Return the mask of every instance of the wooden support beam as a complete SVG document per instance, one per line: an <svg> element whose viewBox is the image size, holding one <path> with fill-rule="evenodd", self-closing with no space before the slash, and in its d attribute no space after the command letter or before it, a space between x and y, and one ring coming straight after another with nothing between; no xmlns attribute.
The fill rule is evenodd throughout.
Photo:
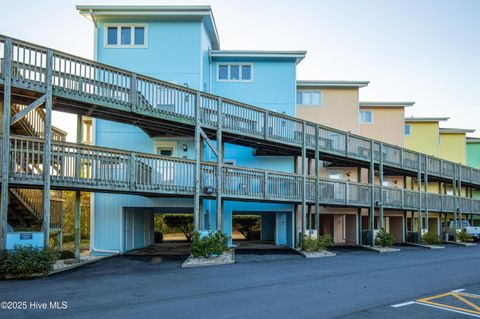
<svg viewBox="0 0 480 319"><path fill-rule="evenodd" d="M10 118L10 126L13 125L18 122L25 116L30 112L34 110L38 107L42 105L46 100L46 95L42 95L42 96L33 102L24 109L19 112Z"/></svg>
<svg viewBox="0 0 480 319"><path fill-rule="evenodd" d="M418 165L417 174L417 189L419 193L418 196L419 196L418 201L418 232L417 237L418 243L421 243L422 232L423 228L422 221L422 203L421 184L422 180L421 167L421 158L422 160L420 153L417 153L417 161Z"/></svg>
<svg viewBox="0 0 480 319"><path fill-rule="evenodd" d="M302 187L302 240L303 240L306 234L306 217L307 213L306 196L306 187L307 183L306 181L307 171L306 173L307 166L306 143L306 123L307 122L303 121L302 126L302 155L301 153L302 159L302 182L303 180Z"/></svg>
<svg viewBox="0 0 480 319"><path fill-rule="evenodd" d="M374 181L375 183L374 174L374 141L373 138L370 142L370 158L369 177L369 181L371 189L371 197L369 215L369 230L371 233L371 247L372 245L373 247L375 238L374 239L374 235L375 201L375 186Z"/></svg>
<svg viewBox="0 0 480 319"><path fill-rule="evenodd" d="M202 137L207 144L214 153L217 158L219 157L219 153L216 148L208 137L202 128L200 126L200 133Z"/></svg>
<svg viewBox="0 0 480 319"><path fill-rule="evenodd" d="M454 239L456 242L457 238L457 220L458 208L457 189L457 165L454 165L453 182L452 180L453 185L454 205L453 220L454 218Z"/></svg>
<svg viewBox="0 0 480 319"><path fill-rule="evenodd" d="M429 231L428 219L429 217L429 212L428 187L429 180L428 169L428 158L426 154L424 157L425 163L424 182L425 201L424 205L425 209L424 223L423 225L427 232Z"/></svg>
<svg viewBox="0 0 480 319"><path fill-rule="evenodd" d="M201 171L200 167L201 155L201 146L200 148L201 140L200 111L201 95L198 91L195 98L195 182L194 205L194 231L200 231L200 175Z"/></svg>
<svg viewBox="0 0 480 319"><path fill-rule="evenodd" d="M216 208L216 217L217 229L219 232L223 232L223 217L222 196L223 186L222 188L223 162L223 152L222 131L223 115L222 108L223 102L221 96L217 101L218 105L217 106L217 185Z"/></svg>
<svg viewBox="0 0 480 319"><path fill-rule="evenodd" d="M320 208L320 186L319 181L320 169L319 146L319 125L316 125L315 128L315 227L317 231L317 236L321 235L320 234L320 218L319 214Z"/></svg>
<svg viewBox="0 0 480 319"><path fill-rule="evenodd" d="M384 149L383 143L380 143L379 150L379 157L380 155L379 162L379 186L380 190L379 197L380 205L379 214L380 224L379 222L380 227L384 227L384 188L383 184L384 178L383 155L383 147Z"/></svg>
<svg viewBox="0 0 480 319"><path fill-rule="evenodd" d="M44 178L43 199L43 209L44 215L42 228L44 235L44 247L45 249L49 247L50 224L50 185L51 181L50 179L51 157L52 131L52 120L53 92L52 88L53 80L53 50L47 50L46 71L46 88L45 119L44 146L43 169Z"/></svg>
<svg viewBox="0 0 480 319"><path fill-rule="evenodd" d="M74 255L76 260L80 260L80 254L81 238L80 234L81 212L81 192L76 190L75 195L75 222L74 233L75 237L74 250ZM83 140L83 124L81 115L77 115L77 130L76 143L81 144ZM76 175L80 176L81 165L79 156L77 157L76 166Z"/></svg>
<svg viewBox="0 0 480 319"><path fill-rule="evenodd" d="M4 44L4 68L3 72L4 76L4 94L3 107L2 150L5 150L2 152L1 175L1 192L0 215L0 249L5 249L7 245L7 233L8 211L9 185L8 187L9 177L9 172L10 152L8 151L10 147L10 127L11 105L11 89L12 67L12 41L10 38L6 38Z"/></svg>

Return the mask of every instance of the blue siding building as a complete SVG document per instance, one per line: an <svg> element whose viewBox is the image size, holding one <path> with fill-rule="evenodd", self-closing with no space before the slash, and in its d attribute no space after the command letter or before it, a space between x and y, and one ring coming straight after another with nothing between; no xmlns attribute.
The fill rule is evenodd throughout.
<svg viewBox="0 0 480 319"><path fill-rule="evenodd" d="M80 13L93 20L95 31L95 58L99 61L173 83L290 115L295 115L296 66L305 56L305 51L228 51L220 49L218 34L211 9L207 6L78 6ZM178 211L191 212L193 208L193 200L181 198L150 198L133 195L119 195L94 193L92 207L92 251L99 253L121 252L150 245L153 241L153 214ZM94 120L94 145L194 159L194 142L192 137L150 136L138 127L102 120ZM262 239L271 240L278 245L294 246L294 205L225 201L224 206L224 232L232 235L232 214L257 214L262 216ZM261 150L252 147L224 144L224 163L295 173L295 158L290 156L261 156ZM215 200L203 200L202 227L207 230L216 228ZM216 161L216 155L205 145L204 160ZM179 97L165 96L159 107L168 107L168 101Z"/></svg>

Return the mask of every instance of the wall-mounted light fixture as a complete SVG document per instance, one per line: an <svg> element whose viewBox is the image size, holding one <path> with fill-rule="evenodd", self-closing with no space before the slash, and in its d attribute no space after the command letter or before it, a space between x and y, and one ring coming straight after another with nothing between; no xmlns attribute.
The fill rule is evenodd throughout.
<svg viewBox="0 0 480 319"><path fill-rule="evenodd" d="M182 150L185 152L187 152L188 148L187 144L183 144L182 146Z"/></svg>

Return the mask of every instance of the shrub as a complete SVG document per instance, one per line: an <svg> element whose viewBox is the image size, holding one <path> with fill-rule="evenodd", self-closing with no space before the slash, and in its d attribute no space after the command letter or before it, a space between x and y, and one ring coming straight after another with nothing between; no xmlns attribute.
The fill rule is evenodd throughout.
<svg viewBox="0 0 480 319"><path fill-rule="evenodd" d="M318 237L319 246L320 250L325 250L329 247L333 245L333 239L330 234L326 234Z"/></svg>
<svg viewBox="0 0 480 319"><path fill-rule="evenodd" d="M75 257L74 254L74 252L70 250L63 250L58 252L59 259L71 259Z"/></svg>
<svg viewBox="0 0 480 319"><path fill-rule="evenodd" d="M228 244L229 236L221 232L215 231L217 232L211 232L201 238L199 231L194 233L192 239L192 243L190 249L191 254L195 257L210 257L215 255L219 255L227 251L228 251Z"/></svg>
<svg viewBox="0 0 480 319"><path fill-rule="evenodd" d="M427 232L422 235L422 241L421 239L422 244L427 245L437 245L441 243L441 242L438 235L432 232Z"/></svg>
<svg viewBox="0 0 480 319"><path fill-rule="evenodd" d="M260 227L260 217L253 215L239 215L233 216L232 225L233 223L233 228L239 232L248 240L254 239L254 235L257 234Z"/></svg>
<svg viewBox="0 0 480 319"><path fill-rule="evenodd" d="M188 242L192 240L193 230L193 215L187 214L171 214L169 215L165 215L163 219L165 225L170 228L175 229L182 232L185 236Z"/></svg>
<svg viewBox="0 0 480 319"><path fill-rule="evenodd" d="M50 249L42 249L29 246L21 246L17 245L11 250L4 250L0 251L0 276L5 276L26 277L33 274L38 273L46 274L53 269L53 266L57 259L58 255L57 251Z"/></svg>
<svg viewBox="0 0 480 319"><path fill-rule="evenodd" d="M160 231L155 231L154 234L154 242L157 243L162 243L163 241L163 233Z"/></svg>
<svg viewBox="0 0 480 319"><path fill-rule="evenodd" d="M457 233L457 240L463 243L465 243L473 240L473 237L469 234L467 233L466 229L463 229L463 230Z"/></svg>
<svg viewBox="0 0 480 319"><path fill-rule="evenodd" d="M393 234L390 233L386 231L387 230L383 227L381 227L375 239L375 244L376 246L385 247L389 247L393 246L395 239L393 235Z"/></svg>
<svg viewBox="0 0 480 319"><path fill-rule="evenodd" d="M329 234L325 234L327 235L320 236L316 239L313 239L315 238L309 236L305 236L300 245L300 249L303 251L308 252L317 252L325 250L330 246L334 243L333 242L332 238Z"/></svg>

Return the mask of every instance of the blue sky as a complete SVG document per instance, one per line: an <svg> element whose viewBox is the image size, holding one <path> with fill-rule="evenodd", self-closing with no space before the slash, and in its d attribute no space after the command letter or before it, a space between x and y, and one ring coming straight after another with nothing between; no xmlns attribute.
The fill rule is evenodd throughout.
<svg viewBox="0 0 480 319"><path fill-rule="evenodd" d="M207 4L212 6L219 31L222 49L307 50L307 58L298 65L298 79L347 80L369 80L371 85L361 90L361 100L416 101L416 105L407 111L407 115L424 116L450 116L449 121L443 126L479 129L475 135L480 136L480 35L480 0L328 0L266 0L140 1L116 1L18 0L9 2L7 9L0 11L0 33L45 45L89 58L93 55L93 28L91 22L77 14L75 4ZM55 115L53 122L65 130L74 123L70 118Z"/></svg>

